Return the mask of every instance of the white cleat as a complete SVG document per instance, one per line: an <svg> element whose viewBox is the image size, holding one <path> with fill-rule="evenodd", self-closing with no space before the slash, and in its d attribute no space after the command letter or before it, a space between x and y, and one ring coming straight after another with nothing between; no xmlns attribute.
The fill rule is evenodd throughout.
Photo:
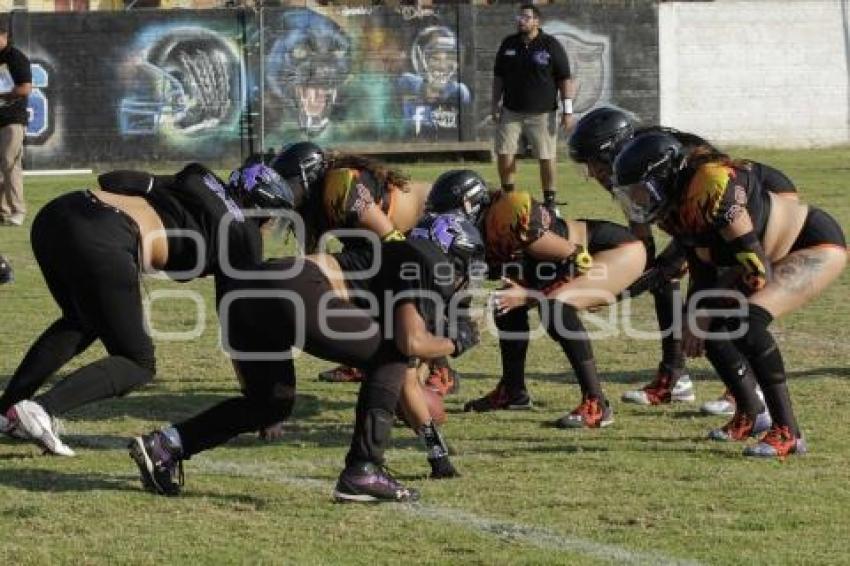
<svg viewBox="0 0 850 566"><path fill-rule="evenodd" d="M718 399L706 402L701 405L700 410L703 414L722 416L730 416L735 414L736 410L736 403L728 388ZM756 393L763 402L763 395L760 388L756 388Z"/></svg>
<svg viewBox="0 0 850 566"><path fill-rule="evenodd" d="M655 380L641 389L628 391L622 395L622 402L643 405L659 405L674 402L693 402L695 399L694 386L688 374L681 375L675 385L671 389L670 385L672 378L669 373L660 369Z"/></svg>
<svg viewBox="0 0 850 566"><path fill-rule="evenodd" d="M33 441L52 454L70 457L75 456L75 452L61 440L56 432L53 420L40 404L32 401L24 400L14 405L7 414L15 429L24 434L26 439Z"/></svg>

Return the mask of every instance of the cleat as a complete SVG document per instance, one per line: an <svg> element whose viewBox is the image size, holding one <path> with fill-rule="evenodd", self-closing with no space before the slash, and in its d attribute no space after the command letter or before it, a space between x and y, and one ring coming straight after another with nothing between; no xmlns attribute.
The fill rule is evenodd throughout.
<svg viewBox="0 0 850 566"><path fill-rule="evenodd" d="M701 405L700 410L702 413L712 415L734 415L736 411L736 402L730 391L727 389L718 399L706 402ZM763 402L763 395L760 388L756 388L756 393Z"/></svg>
<svg viewBox="0 0 850 566"><path fill-rule="evenodd" d="M159 431L148 434L133 438L128 446L130 456L135 462L139 468L141 480L145 489L154 493L169 496L178 496L184 483L184 478L181 454L182 450L171 443L166 435Z"/></svg>
<svg viewBox="0 0 850 566"><path fill-rule="evenodd" d="M14 282L14 271L11 265L8 261L4 256L0 255L0 285Z"/></svg>
<svg viewBox="0 0 850 566"><path fill-rule="evenodd" d="M460 477L460 475L455 468L447 455L436 458L427 458L431 468L430 479L446 479Z"/></svg>
<svg viewBox="0 0 850 566"><path fill-rule="evenodd" d="M578 407L568 414L555 421L555 426L559 428L604 428L614 423L613 411L607 401L600 402L599 398L593 397L586 397Z"/></svg>
<svg viewBox="0 0 850 566"><path fill-rule="evenodd" d="M756 416L754 420L744 413L736 413L731 420L722 427L710 431L708 435L710 439L717 441L729 442L734 441L743 441L749 438L754 438L766 432L771 428L772 420L766 408Z"/></svg>
<svg viewBox="0 0 850 566"><path fill-rule="evenodd" d="M807 452L807 446L803 437L796 438L787 426L783 426L773 425L769 430L756 445L746 447L743 452L743 456L767 458L773 457L784 458L790 454L797 454L802 455Z"/></svg>
<svg viewBox="0 0 850 566"><path fill-rule="evenodd" d="M644 405L653 405L668 404L672 402L693 402L695 398L693 384L688 374L684 373L679 377L675 384L671 386L675 374L662 363L659 368L655 379L640 390L633 390L625 392L622 396L622 402Z"/></svg>
<svg viewBox="0 0 850 566"><path fill-rule="evenodd" d="M366 376L360 369L351 367L341 366L320 373L318 377L319 381L338 383L351 383L362 382Z"/></svg>
<svg viewBox="0 0 850 566"><path fill-rule="evenodd" d="M522 391L514 395L509 395L505 386L500 383L495 389L483 397L467 402L463 407L464 412L484 412L496 410L529 410L533 408L532 402L526 391Z"/></svg>
<svg viewBox="0 0 850 566"><path fill-rule="evenodd" d="M9 434L24 439L33 441L44 449L48 453L69 457L75 456L75 452L62 441L58 434L56 421L45 411L43 407L34 401L24 400L12 406L6 414L7 426L10 425Z"/></svg>
<svg viewBox="0 0 850 566"><path fill-rule="evenodd" d="M452 367L444 366L432 365L430 369L430 373L425 382L425 387L429 388L443 398L447 395L456 393L459 389L459 380L460 376Z"/></svg>
<svg viewBox="0 0 850 566"><path fill-rule="evenodd" d="M700 410L704 414L721 416L722 415L735 415L736 411L736 402L730 391L727 388L721 396L714 400L706 402L701 405Z"/></svg>
<svg viewBox="0 0 850 566"><path fill-rule="evenodd" d="M347 466L341 473L333 493L334 500L341 503L346 502L413 502L419 500L419 493L416 489L407 488L394 479L386 468L369 462L363 462Z"/></svg>

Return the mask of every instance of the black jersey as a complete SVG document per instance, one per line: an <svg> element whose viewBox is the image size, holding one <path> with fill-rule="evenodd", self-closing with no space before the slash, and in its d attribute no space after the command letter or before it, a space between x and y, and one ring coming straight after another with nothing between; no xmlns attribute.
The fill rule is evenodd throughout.
<svg viewBox="0 0 850 566"><path fill-rule="evenodd" d="M555 37L540 31L536 37L526 44L520 33L511 35L504 39L497 52L494 67L494 75L502 79L504 94L504 107L515 112L545 113L556 110L557 103L558 81L571 78L569 61L563 47Z"/></svg>
<svg viewBox="0 0 850 566"><path fill-rule="evenodd" d="M12 45L8 45L0 51L0 75L5 75L3 82L16 86L32 82L31 65L26 55ZM26 126L28 122L27 97L20 97L8 102L0 104L0 128L12 124L20 124Z"/></svg>
<svg viewBox="0 0 850 566"><path fill-rule="evenodd" d="M670 210L659 225L686 248L704 247L710 250L713 261L719 265L738 265L732 249L721 236L720 230L730 224L745 211L749 214L753 225L753 230L759 239L763 238L771 208L770 192L764 188L757 175L751 168L717 163L709 163L701 166L684 181Z"/></svg>
<svg viewBox="0 0 850 566"><path fill-rule="evenodd" d="M168 259L163 271L174 273L183 272L174 279L187 280L194 276L221 274L226 262L235 269L248 269L262 261L262 239L257 219L245 217L242 210L227 194L224 184L209 168L193 162L173 176L155 176L139 172L117 171L101 175L98 180L103 191L144 197L158 214L168 232Z"/></svg>
<svg viewBox="0 0 850 566"><path fill-rule="evenodd" d="M368 289L378 301L379 309L378 321L383 325L389 322L386 317L391 316L394 305L406 300L413 300L421 316L432 333L439 329L445 322L445 310L454 292L454 276L452 264L436 244L428 240L408 240L383 243L381 250L381 263L378 273L369 281Z"/></svg>

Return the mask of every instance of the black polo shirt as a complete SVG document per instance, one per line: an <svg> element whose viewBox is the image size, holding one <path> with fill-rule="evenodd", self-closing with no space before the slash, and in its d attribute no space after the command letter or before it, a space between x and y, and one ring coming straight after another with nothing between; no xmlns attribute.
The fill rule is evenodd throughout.
<svg viewBox="0 0 850 566"><path fill-rule="evenodd" d="M522 34L516 33L504 39L497 53L494 66L494 75L502 79L503 85L503 106L511 111L539 113L551 112L557 108L557 81L571 78L570 65L565 51L556 38L541 31L528 45L523 41Z"/></svg>
<svg viewBox="0 0 850 566"><path fill-rule="evenodd" d="M30 62L26 55L13 46L9 45L0 52L0 87L3 91L8 92L18 85L32 82ZM10 102L0 100L0 128L12 124L21 124L26 126L28 122L27 97L22 97Z"/></svg>

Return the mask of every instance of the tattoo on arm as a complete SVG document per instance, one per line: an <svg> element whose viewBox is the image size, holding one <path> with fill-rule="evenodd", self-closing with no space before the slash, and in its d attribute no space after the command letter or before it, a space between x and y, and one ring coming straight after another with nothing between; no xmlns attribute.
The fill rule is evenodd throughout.
<svg viewBox="0 0 850 566"><path fill-rule="evenodd" d="M816 254L798 253L787 257L780 263L775 266L774 276L778 284L788 291L795 292L802 292L810 289L818 275L823 269L825 260Z"/></svg>

